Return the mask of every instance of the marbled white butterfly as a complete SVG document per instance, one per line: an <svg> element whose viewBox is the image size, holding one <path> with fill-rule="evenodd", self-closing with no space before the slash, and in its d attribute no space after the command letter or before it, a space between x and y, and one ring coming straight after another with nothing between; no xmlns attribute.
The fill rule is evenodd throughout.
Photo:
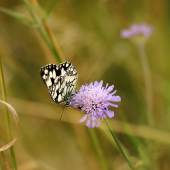
<svg viewBox="0 0 170 170"><path fill-rule="evenodd" d="M67 107L68 106L69 106L73 95L76 84L78 77L77 71L75 69L72 65L72 64L66 61L66 62L59 64L58 66L54 64L50 64L45 66L41 68L40 73L41 77L43 81L47 87L49 91L50 96L53 101L60 104L61 103L65 102Z"/></svg>

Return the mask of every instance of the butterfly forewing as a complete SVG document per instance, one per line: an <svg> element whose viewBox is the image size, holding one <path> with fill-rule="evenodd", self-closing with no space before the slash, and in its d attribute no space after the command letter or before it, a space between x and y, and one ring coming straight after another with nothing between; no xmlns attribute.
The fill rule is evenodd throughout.
<svg viewBox="0 0 170 170"><path fill-rule="evenodd" d="M57 103L61 103L65 102L68 107L69 105L73 95L76 84L78 77L77 71L75 69L72 65L71 63L65 62L59 65L51 64L45 66L41 68L40 73L41 76L43 81L47 87L52 100Z"/></svg>

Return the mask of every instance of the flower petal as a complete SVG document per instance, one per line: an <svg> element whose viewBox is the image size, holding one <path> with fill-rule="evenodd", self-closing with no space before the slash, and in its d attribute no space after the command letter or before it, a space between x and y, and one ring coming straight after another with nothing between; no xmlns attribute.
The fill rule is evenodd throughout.
<svg viewBox="0 0 170 170"><path fill-rule="evenodd" d="M117 108L118 106L119 105L115 104L108 102L108 105L112 106Z"/></svg>
<svg viewBox="0 0 170 170"><path fill-rule="evenodd" d="M98 118L97 123L96 127L97 127L101 126L100 121Z"/></svg>
<svg viewBox="0 0 170 170"><path fill-rule="evenodd" d="M92 121L95 121L96 120L96 116L92 115L91 118Z"/></svg>
<svg viewBox="0 0 170 170"><path fill-rule="evenodd" d="M90 127L94 128L96 126L96 122L94 121L92 121L92 126Z"/></svg>
<svg viewBox="0 0 170 170"><path fill-rule="evenodd" d="M86 125L87 127L92 128L91 124L91 120L87 120Z"/></svg>
<svg viewBox="0 0 170 170"><path fill-rule="evenodd" d="M113 95L118 91L116 89L115 91L110 94Z"/></svg>
<svg viewBox="0 0 170 170"><path fill-rule="evenodd" d="M94 87L97 87L99 83L96 81L94 83Z"/></svg>
<svg viewBox="0 0 170 170"><path fill-rule="evenodd" d="M116 102L120 102L121 101L121 97L119 96L114 96L110 97L110 95L108 100L111 101Z"/></svg>
<svg viewBox="0 0 170 170"><path fill-rule="evenodd" d="M105 110L104 112L106 113L109 118L115 117L114 116L114 112L110 110Z"/></svg>
<svg viewBox="0 0 170 170"><path fill-rule="evenodd" d="M92 87L93 85L92 81L89 85L89 87Z"/></svg>
<svg viewBox="0 0 170 170"><path fill-rule="evenodd" d="M113 90L114 86L114 85L110 86L109 86L106 91L107 91L107 93L111 92Z"/></svg>
<svg viewBox="0 0 170 170"><path fill-rule="evenodd" d="M120 102L121 101L121 97L119 96L114 96L114 100L117 102Z"/></svg>
<svg viewBox="0 0 170 170"><path fill-rule="evenodd" d="M100 81L98 86L101 87L102 87L103 83L103 80Z"/></svg>
<svg viewBox="0 0 170 170"><path fill-rule="evenodd" d="M82 117L78 122L84 122L87 118L87 114L84 114L86 115Z"/></svg>

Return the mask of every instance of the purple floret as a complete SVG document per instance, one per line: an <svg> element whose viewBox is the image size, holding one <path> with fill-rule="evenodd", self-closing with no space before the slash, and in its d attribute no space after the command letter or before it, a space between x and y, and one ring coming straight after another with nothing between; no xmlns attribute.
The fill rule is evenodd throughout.
<svg viewBox="0 0 170 170"><path fill-rule="evenodd" d="M114 87L114 85L108 87L108 83L106 86L107 87L102 87L103 83L103 81L97 82L96 80L93 85L92 81L88 86L88 84L82 85L80 89L76 91L72 99L71 106L76 107L80 110L85 112L83 113L85 114L83 118L78 121L81 122L82 122L88 119L86 123L86 127L87 126L90 128L94 128L95 126L97 127L101 125L99 119L99 118L103 118L102 119L107 117L111 118L114 116L114 112L112 110L108 110L108 106L118 107L118 105L109 102L120 102L121 100L120 96L115 96L116 91L115 91L111 93Z"/></svg>
<svg viewBox="0 0 170 170"><path fill-rule="evenodd" d="M143 35L145 37L151 36L150 35L153 31L153 27L146 25L148 24L144 24L138 25L134 24L129 28L131 29L126 30L122 30L121 33L121 37L124 38L130 38L130 39L134 37L139 35Z"/></svg>

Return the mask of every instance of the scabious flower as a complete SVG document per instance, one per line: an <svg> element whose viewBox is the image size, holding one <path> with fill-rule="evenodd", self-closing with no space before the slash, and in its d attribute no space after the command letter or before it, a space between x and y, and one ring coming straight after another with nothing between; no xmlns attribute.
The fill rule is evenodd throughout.
<svg viewBox="0 0 170 170"><path fill-rule="evenodd" d="M143 41L148 37L149 37L152 32L153 32L154 28L151 26L146 25L148 24L144 24L138 25L134 24L129 28L131 29L126 30L122 30L121 33L121 37L123 38L127 38L140 42L138 41Z"/></svg>
<svg viewBox="0 0 170 170"><path fill-rule="evenodd" d="M106 87L102 87L103 83L103 81L97 82L96 80L93 85L92 81L89 85L87 84L83 85L77 92L76 91L72 99L71 106L76 107L80 110L85 112L83 113L85 114L82 119L79 120L79 122L82 122L88 119L86 123L86 126L90 128L94 128L95 126L97 127L101 125L99 119L99 118L103 118L102 119L107 117L112 118L114 115L114 111L108 110L108 106L118 107L118 105L116 104L110 103L110 101L113 102L120 102L121 100L120 96L115 96L116 90L111 93L112 89L113 91L114 85L108 86L108 84L106 84Z"/></svg>

